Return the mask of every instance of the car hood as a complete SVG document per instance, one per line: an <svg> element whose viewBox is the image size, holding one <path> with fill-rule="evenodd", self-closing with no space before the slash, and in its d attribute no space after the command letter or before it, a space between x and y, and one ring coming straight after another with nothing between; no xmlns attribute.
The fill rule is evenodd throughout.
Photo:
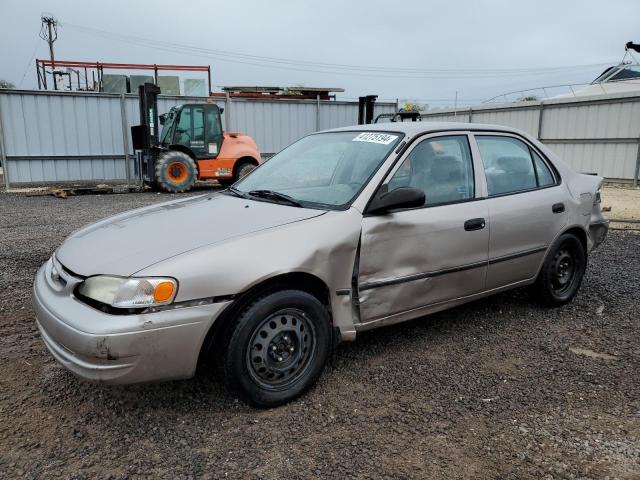
<svg viewBox="0 0 640 480"><path fill-rule="evenodd" d="M57 259L69 270L79 275L86 276L101 274L128 276L146 267L176 255L207 245L218 243L266 229L314 217L326 213L321 210L298 208L285 205L244 199L223 194L211 194L155 205L117 215L80 229L69 236L56 252Z"/></svg>

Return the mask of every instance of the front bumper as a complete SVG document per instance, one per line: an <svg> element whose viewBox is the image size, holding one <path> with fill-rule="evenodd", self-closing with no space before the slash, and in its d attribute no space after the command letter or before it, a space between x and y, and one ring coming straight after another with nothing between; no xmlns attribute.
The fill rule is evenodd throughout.
<svg viewBox="0 0 640 480"><path fill-rule="evenodd" d="M194 375L201 347L212 324L229 302L224 302L137 315L108 315L85 304L73 296L74 280L67 272L64 284L58 282L51 275L52 262L48 261L37 273L34 284L33 303L39 329L45 345L57 361L79 377L92 381L120 384L188 378Z"/></svg>

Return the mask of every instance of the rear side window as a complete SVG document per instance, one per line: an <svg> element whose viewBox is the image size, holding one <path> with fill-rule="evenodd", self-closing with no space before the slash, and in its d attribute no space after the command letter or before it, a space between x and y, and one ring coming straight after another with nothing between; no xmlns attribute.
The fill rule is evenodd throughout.
<svg viewBox="0 0 640 480"><path fill-rule="evenodd" d="M541 187L549 186L555 184L554 178L549 168L538 154L532 151L533 156L535 169L538 181L538 185Z"/></svg>
<svg viewBox="0 0 640 480"><path fill-rule="evenodd" d="M549 169L541 158L531 150L527 144L516 138L501 136L478 135L476 139L485 171L489 195L492 196L529 190L555 184L554 178Z"/></svg>

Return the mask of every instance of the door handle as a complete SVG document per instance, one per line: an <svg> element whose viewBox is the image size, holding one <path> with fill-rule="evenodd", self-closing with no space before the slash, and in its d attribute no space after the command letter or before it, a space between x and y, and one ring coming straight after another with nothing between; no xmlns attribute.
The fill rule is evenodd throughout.
<svg viewBox="0 0 640 480"><path fill-rule="evenodd" d="M464 225L464 229L467 231L471 231L483 229L485 226L485 219L483 218L476 218L465 221Z"/></svg>
<svg viewBox="0 0 640 480"><path fill-rule="evenodd" d="M557 203L552 205L552 211L555 215L557 213L561 213L565 211L565 207L564 203Z"/></svg>

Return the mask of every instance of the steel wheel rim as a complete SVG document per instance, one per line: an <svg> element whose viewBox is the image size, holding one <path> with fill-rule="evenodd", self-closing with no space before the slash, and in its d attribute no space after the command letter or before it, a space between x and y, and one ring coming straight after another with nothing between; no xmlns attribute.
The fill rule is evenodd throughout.
<svg viewBox="0 0 640 480"><path fill-rule="evenodd" d="M565 294L571 287L577 271L577 262L575 257L572 252L567 248L565 247L558 250L554 256L552 264L552 288L556 294Z"/></svg>
<svg viewBox="0 0 640 480"><path fill-rule="evenodd" d="M187 169L182 163L178 162L173 162L168 165L167 170L167 175L170 180L175 183L181 183L187 179L188 173Z"/></svg>
<svg viewBox="0 0 640 480"><path fill-rule="evenodd" d="M295 308L286 308L278 311L264 319L254 331L248 346L245 360L248 371L253 381L261 387L268 390L284 390L301 378L308 369L316 349L316 331L313 323L303 311Z"/></svg>

